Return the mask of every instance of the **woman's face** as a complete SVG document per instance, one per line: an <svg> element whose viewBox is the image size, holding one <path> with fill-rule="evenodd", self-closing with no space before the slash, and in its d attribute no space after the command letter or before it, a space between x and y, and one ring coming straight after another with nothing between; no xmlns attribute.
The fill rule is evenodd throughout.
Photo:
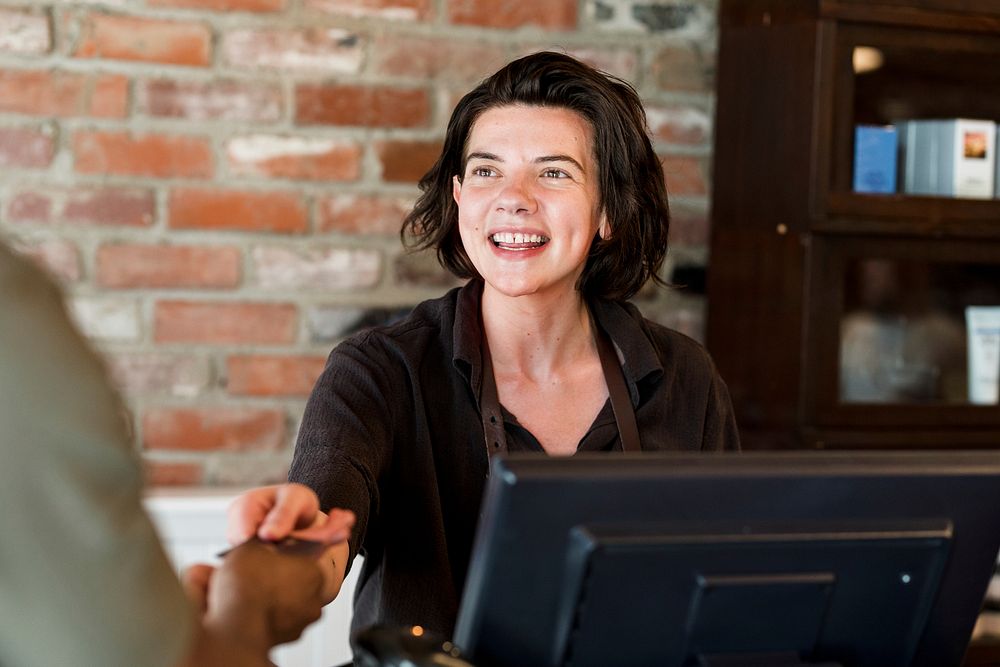
<svg viewBox="0 0 1000 667"><path fill-rule="evenodd" d="M517 105L494 108L482 113L472 127L467 144L466 167L462 178L453 178L453 196L458 206L460 236L469 258L489 287L509 296L571 293L582 271L595 234L606 232L606 223L598 207L599 195L598 169L594 159L592 128L582 116L568 109Z"/></svg>

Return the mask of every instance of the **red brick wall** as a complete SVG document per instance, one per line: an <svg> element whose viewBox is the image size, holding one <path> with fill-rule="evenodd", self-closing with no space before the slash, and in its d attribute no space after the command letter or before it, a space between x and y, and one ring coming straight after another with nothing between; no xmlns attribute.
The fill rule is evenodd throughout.
<svg viewBox="0 0 1000 667"><path fill-rule="evenodd" d="M475 82L516 56L546 47L566 50L633 82L644 97L674 203L674 249L668 264L704 264L715 35L715 0L22 0L0 2L0 233L47 267L65 284L79 324L104 353L134 415L134 430L154 484L257 484L283 478L305 398L331 346L356 328L385 321L454 284L431 257L403 255L396 237L400 219L416 195L415 182L435 157L452 104ZM700 337L703 305L698 296L650 291L639 304L649 316Z"/></svg>

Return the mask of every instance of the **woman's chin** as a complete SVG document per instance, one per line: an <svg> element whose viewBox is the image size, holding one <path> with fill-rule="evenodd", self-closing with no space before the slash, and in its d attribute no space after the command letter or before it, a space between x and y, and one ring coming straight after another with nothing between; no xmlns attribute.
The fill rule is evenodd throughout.
<svg viewBox="0 0 1000 667"><path fill-rule="evenodd" d="M573 284L555 283L548 283L543 281L505 278L506 279L495 279L485 278L486 287L498 294L508 298L529 297L537 297L541 296L558 298L571 296L575 291Z"/></svg>
<svg viewBox="0 0 1000 667"><path fill-rule="evenodd" d="M538 292L537 287L526 285L520 285L501 282L493 283L487 281L487 287L499 295L511 298L530 296Z"/></svg>

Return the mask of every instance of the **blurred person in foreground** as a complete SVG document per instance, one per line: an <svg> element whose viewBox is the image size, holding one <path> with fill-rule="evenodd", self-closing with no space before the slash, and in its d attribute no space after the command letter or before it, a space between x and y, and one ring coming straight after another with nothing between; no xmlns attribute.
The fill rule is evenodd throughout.
<svg viewBox="0 0 1000 667"><path fill-rule="evenodd" d="M333 551L338 583L358 552L366 556L355 602L354 627L419 625L445 638L452 634L470 557L491 455L517 451L559 456L590 451L648 451L738 451L739 441L728 391L705 350L695 341L644 318L628 300L658 274L666 254L669 211L662 167L649 137L645 113L636 91L627 83L563 54L543 51L511 62L465 95L453 111L440 158L420 182L422 194L403 226L404 244L435 249L442 264L467 284L419 305L403 321L354 335L334 349L306 405L289 478L300 485L267 487L248 492L233 505L229 538L237 542L253 535L278 540L296 527L328 520L315 508L351 510L358 520L349 540Z"/></svg>
<svg viewBox="0 0 1000 667"><path fill-rule="evenodd" d="M107 381L102 363L70 322L58 287L34 265L0 242L0 451L0 665L12 667L155 667L180 666L245 667L271 665L267 655L273 646L296 639L307 625L319 618L330 559L288 555L258 540L234 549L217 568L198 564L185 572L183 586L176 576L141 504L141 469L128 437L122 403ZM302 535L322 541L344 539L344 527L331 524Z"/></svg>

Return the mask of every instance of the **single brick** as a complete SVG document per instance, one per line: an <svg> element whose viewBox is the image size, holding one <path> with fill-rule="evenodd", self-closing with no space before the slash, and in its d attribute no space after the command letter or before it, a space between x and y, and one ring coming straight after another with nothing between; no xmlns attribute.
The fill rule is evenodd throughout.
<svg viewBox="0 0 1000 667"><path fill-rule="evenodd" d="M577 0L546 0L542 2L528 2L524 0L495 0L491 2L484 2L480 0L448 0L448 18L451 23L502 29L511 29L529 26L534 26L549 30L571 30L577 27Z"/></svg>
<svg viewBox="0 0 1000 667"><path fill-rule="evenodd" d="M285 444L286 426L286 416L283 410L215 406L203 408L175 408L165 407L148 409L142 416L143 447L148 450L230 451L274 450L282 448Z"/></svg>
<svg viewBox="0 0 1000 667"><path fill-rule="evenodd" d="M50 223L53 218L53 206L52 199L45 193L28 190L28 191L13 192L9 197L6 204L6 221L20 223Z"/></svg>
<svg viewBox="0 0 1000 667"><path fill-rule="evenodd" d="M205 357L159 352L133 352L131 353L110 353L107 357L109 372L114 383L120 390L129 395L146 394L165 394L180 397L196 397L209 389L212 376L209 360Z"/></svg>
<svg viewBox="0 0 1000 667"><path fill-rule="evenodd" d="M55 144L52 130L47 127L0 127L0 168L44 168L50 166L55 153Z"/></svg>
<svg viewBox="0 0 1000 667"><path fill-rule="evenodd" d="M359 248L334 248L324 249L313 247L302 249L271 247L256 247L252 253L256 283L262 287L275 289L350 290L368 289L378 284L381 274L381 254L379 250Z"/></svg>
<svg viewBox="0 0 1000 667"><path fill-rule="evenodd" d="M421 21L430 18L432 9L432 0L306 0L306 6L309 8L340 15L356 17L371 17L383 19L409 21Z"/></svg>
<svg viewBox="0 0 1000 667"><path fill-rule="evenodd" d="M119 289L156 288L232 288L239 285L241 277L241 254L237 247L230 246L218 247L154 245L127 243L101 244L96 253L96 278L99 287Z"/></svg>
<svg viewBox="0 0 1000 667"><path fill-rule="evenodd" d="M361 71L364 43L357 33L343 29L311 27L299 29L241 29L228 31L222 36L221 51L224 59L229 66L252 69L266 68L284 70L298 70L353 74Z"/></svg>
<svg viewBox="0 0 1000 667"><path fill-rule="evenodd" d="M134 299L99 297L76 297L70 298L69 304L70 310L77 324L86 336L101 340L119 342L135 342L141 338L141 329L138 305Z"/></svg>
<svg viewBox="0 0 1000 667"><path fill-rule="evenodd" d="M377 73L392 76L401 76L419 79L441 79L465 83L478 81L490 75L506 63L508 56L505 48L501 45L472 40L445 38L439 35L423 36L380 33L372 50L373 66Z"/></svg>
<svg viewBox="0 0 1000 667"><path fill-rule="evenodd" d="M212 11L227 12L243 11L248 12L279 12L286 9L288 0L147 0L148 6L163 7L171 7L193 9L200 9Z"/></svg>
<svg viewBox="0 0 1000 667"><path fill-rule="evenodd" d="M72 140L76 171L85 174L104 174L146 176L165 178L181 177L194 178L206 178L212 175L214 165L209 142L204 138L185 136L154 134L135 136L128 133L92 130L80 130L73 135Z"/></svg>
<svg viewBox="0 0 1000 667"><path fill-rule="evenodd" d="M52 46L51 28L49 14L42 11L33 11L24 9L0 7L0 53L10 53L20 55L39 55L47 53L51 50Z"/></svg>
<svg viewBox="0 0 1000 667"><path fill-rule="evenodd" d="M265 135L259 134L233 138L226 143L226 152L230 170L233 174L305 180L336 181L356 181L361 173L362 147L356 142L338 139Z"/></svg>
<svg viewBox="0 0 1000 667"><path fill-rule="evenodd" d="M348 194L340 194L324 198L317 203L318 221L318 230L322 232L336 232L355 235L371 235L394 236L399 234L403 220L412 208L414 201L410 198L400 198L371 196Z"/></svg>
<svg viewBox="0 0 1000 667"><path fill-rule="evenodd" d="M220 120L274 122L282 118L284 106L283 95L279 84L236 81L232 80L203 81L179 81L167 79L155 79L138 84L136 92L136 106L138 111L151 116L179 118L190 120Z"/></svg>
<svg viewBox="0 0 1000 667"><path fill-rule="evenodd" d="M415 127L427 125L430 117L430 105L426 90L389 87L374 87L344 84L307 84L298 84L296 91L296 103L295 122L301 125L325 124L373 127Z"/></svg>
<svg viewBox="0 0 1000 667"><path fill-rule="evenodd" d="M85 74L81 73L49 70L22 70L6 69L0 71L0 110L30 115L63 117L84 116L108 118L122 118L127 114L128 92L128 78L120 75Z"/></svg>
<svg viewBox="0 0 1000 667"><path fill-rule="evenodd" d="M73 55L79 58L99 58L204 67L211 65L211 51L212 35L208 25L196 22L186 22L93 13L82 17L81 36Z"/></svg>
<svg viewBox="0 0 1000 667"><path fill-rule="evenodd" d="M326 356L231 355L226 359L227 375L227 391L233 395L268 396L308 396L325 366Z"/></svg>
<svg viewBox="0 0 1000 667"><path fill-rule="evenodd" d="M193 229L290 233L304 233L308 227L308 211L300 194L289 192L267 191L241 191L188 188L177 188L171 192L169 200L169 226L174 229Z"/></svg>
<svg viewBox="0 0 1000 667"><path fill-rule="evenodd" d="M297 333L297 308L292 304L276 303L204 302L164 300L156 303L154 307L154 340L160 343L258 344L289 344L295 341Z"/></svg>

